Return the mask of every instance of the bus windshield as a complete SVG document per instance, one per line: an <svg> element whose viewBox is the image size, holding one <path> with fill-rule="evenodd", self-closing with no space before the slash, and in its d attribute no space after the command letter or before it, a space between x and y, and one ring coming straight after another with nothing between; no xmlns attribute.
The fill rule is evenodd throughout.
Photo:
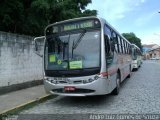
<svg viewBox="0 0 160 120"><path fill-rule="evenodd" d="M47 36L45 48L45 69L48 70L67 70L78 69L93 68L100 67L100 31L98 30L94 30L90 31L88 30L83 30L85 31L71 32L67 34L58 34Z"/></svg>

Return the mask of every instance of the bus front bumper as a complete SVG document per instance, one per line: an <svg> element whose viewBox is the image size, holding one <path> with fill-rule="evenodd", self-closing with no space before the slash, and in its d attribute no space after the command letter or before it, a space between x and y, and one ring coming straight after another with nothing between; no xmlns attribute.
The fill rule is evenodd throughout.
<svg viewBox="0 0 160 120"><path fill-rule="evenodd" d="M45 80L44 81L44 87L47 93L49 92L50 93L55 95L66 96L89 96L98 95L102 95L110 93L110 90L108 86L109 86L108 80L103 78L104 79L99 79L90 83L82 84L54 84L49 81ZM65 88L74 88L74 90L67 90L66 92Z"/></svg>

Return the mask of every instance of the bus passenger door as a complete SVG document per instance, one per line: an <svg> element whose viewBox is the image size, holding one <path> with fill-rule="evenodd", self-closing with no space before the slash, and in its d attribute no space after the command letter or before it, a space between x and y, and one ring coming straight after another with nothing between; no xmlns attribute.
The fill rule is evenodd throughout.
<svg viewBox="0 0 160 120"><path fill-rule="evenodd" d="M114 87L115 89L116 81L114 71L114 63L113 65L114 61L113 63L114 59L114 53L111 49L111 42L110 44L111 40L111 29L109 27L105 26L105 31L104 29L105 32L104 33L105 47L105 51L106 65L108 76L108 80L110 89L111 91Z"/></svg>

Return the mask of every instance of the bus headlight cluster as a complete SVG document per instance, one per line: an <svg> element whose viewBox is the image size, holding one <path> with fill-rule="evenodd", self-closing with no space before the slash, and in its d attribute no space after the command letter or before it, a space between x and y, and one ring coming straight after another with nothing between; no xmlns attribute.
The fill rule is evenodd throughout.
<svg viewBox="0 0 160 120"><path fill-rule="evenodd" d="M94 80L96 80L100 78L97 74L95 77L94 75Z"/></svg>
<svg viewBox="0 0 160 120"><path fill-rule="evenodd" d="M57 84L57 80L53 80L53 78L46 78L43 80L46 80L52 83Z"/></svg>
<svg viewBox="0 0 160 120"><path fill-rule="evenodd" d="M58 82L55 80L51 80L51 83L57 84Z"/></svg>
<svg viewBox="0 0 160 120"><path fill-rule="evenodd" d="M91 78L84 80L83 81L84 85L86 83L90 83L98 79L100 77L96 75L96 76L93 77L95 78Z"/></svg>
<svg viewBox="0 0 160 120"><path fill-rule="evenodd" d="M44 80L48 80L48 77L44 77Z"/></svg>
<svg viewBox="0 0 160 120"><path fill-rule="evenodd" d="M84 85L85 83L89 83L95 80L91 78L84 80L83 81Z"/></svg>

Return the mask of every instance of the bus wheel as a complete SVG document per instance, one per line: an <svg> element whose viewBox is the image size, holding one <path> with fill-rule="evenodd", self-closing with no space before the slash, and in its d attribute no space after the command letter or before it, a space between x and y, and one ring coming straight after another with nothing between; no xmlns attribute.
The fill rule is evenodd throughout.
<svg viewBox="0 0 160 120"><path fill-rule="evenodd" d="M138 71L138 68L134 68L135 71Z"/></svg>
<svg viewBox="0 0 160 120"><path fill-rule="evenodd" d="M120 84L121 80L120 82L120 75L121 74L117 73L116 82L116 87L112 92L113 95L118 95L119 94Z"/></svg>
<svg viewBox="0 0 160 120"><path fill-rule="evenodd" d="M130 73L128 74L127 78L130 78L132 73L131 67L128 69L130 69Z"/></svg>

